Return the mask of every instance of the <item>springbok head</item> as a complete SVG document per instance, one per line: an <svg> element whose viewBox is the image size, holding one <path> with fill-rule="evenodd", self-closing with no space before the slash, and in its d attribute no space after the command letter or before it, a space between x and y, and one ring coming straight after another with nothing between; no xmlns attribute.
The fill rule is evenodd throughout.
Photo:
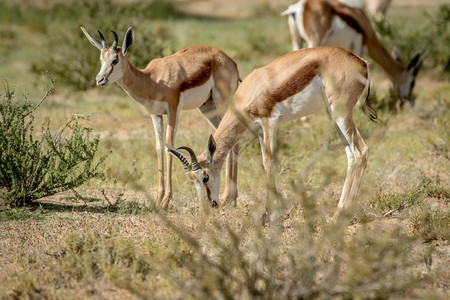
<svg viewBox="0 0 450 300"><path fill-rule="evenodd" d="M97 85L102 86L108 85L121 79L123 75L123 58L127 55L129 47L131 46L134 40L134 35L132 27L128 28L121 47L118 47L118 36L113 30L114 40L112 44L109 48L102 33L98 31L101 40L91 36L82 26L81 29L92 45L93 45L101 51L100 57L101 65L100 70L96 77L96 81Z"/></svg>
<svg viewBox="0 0 450 300"><path fill-rule="evenodd" d="M179 147L175 149L167 146L169 152L180 160L183 165L186 176L192 182L196 188L199 201L205 199L210 203L212 207L218 207L219 203L220 179L220 168L214 168L214 164L212 159L216 148L216 144L213 137L210 135L207 147L203 154L197 158L193 150L186 146ZM191 162L189 162L180 150L185 150L189 153Z"/></svg>
<svg viewBox="0 0 450 300"><path fill-rule="evenodd" d="M421 53L417 53L410 61L407 68L406 79L403 84L394 84L394 87L397 93L398 97L401 101L401 105L407 102L414 106L414 101L412 93L414 88L415 84L416 77L422 65L422 57L425 56ZM399 54L397 48L394 48L393 55L396 60L400 63L403 64Z"/></svg>

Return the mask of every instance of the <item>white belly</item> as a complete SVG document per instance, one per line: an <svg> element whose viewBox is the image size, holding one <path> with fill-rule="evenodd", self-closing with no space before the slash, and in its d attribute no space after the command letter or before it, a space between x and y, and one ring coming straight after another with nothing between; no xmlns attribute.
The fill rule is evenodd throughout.
<svg viewBox="0 0 450 300"><path fill-rule="evenodd" d="M340 0L338 1L349 6L353 7L362 8L360 9L365 9L365 1L363 0Z"/></svg>
<svg viewBox="0 0 450 300"><path fill-rule="evenodd" d="M150 114L160 115L164 115L168 113L168 104L167 102L163 102L150 100L142 100L136 99L138 100L137 102L141 104Z"/></svg>
<svg viewBox="0 0 450 300"><path fill-rule="evenodd" d="M330 28L324 37L321 46L334 46L341 47L353 52L360 52L362 45L362 35L357 32L338 17L333 17L332 23Z"/></svg>
<svg viewBox="0 0 450 300"><path fill-rule="evenodd" d="M117 82L124 90L129 96L135 100L151 114L159 115L163 115L168 113L168 103L166 102L158 101L150 100L152 99L142 98L138 97L128 90L118 82Z"/></svg>
<svg viewBox="0 0 450 300"><path fill-rule="evenodd" d="M182 110L188 110L197 108L203 104L210 96L211 91L214 85L214 80L212 75L203 85L190 89L185 91L180 94L180 105Z"/></svg>
<svg viewBox="0 0 450 300"><path fill-rule="evenodd" d="M274 107L270 117L270 122L274 125L278 126L286 122L306 116L315 113L324 105L323 92L323 84L322 79L317 75L304 90L299 93L281 102L277 103Z"/></svg>

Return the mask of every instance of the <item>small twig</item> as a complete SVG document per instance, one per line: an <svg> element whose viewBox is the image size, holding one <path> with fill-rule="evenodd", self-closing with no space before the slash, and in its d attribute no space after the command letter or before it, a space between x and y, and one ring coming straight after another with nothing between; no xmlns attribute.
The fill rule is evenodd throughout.
<svg viewBox="0 0 450 300"><path fill-rule="evenodd" d="M386 217L391 215L395 212L399 210L397 209L392 209L388 211L383 214L383 217Z"/></svg>
<svg viewBox="0 0 450 300"><path fill-rule="evenodd" d="M47 84L45 93L43 97L40 100L36 106L36 108L40 106L42 103L47 97L49 95L53 92L54 89L53 89L55 81L55 79L50 79L50 84Z"/></svg>
<svg viewBox="0 0 450 300"><path fill-rule="evenodd" d="M380 218L380 216L372 212L369 212L366 214L372 216L376 218Z"/></svg>
<svg viewBox="0 0 450 300"><path fill-rule="evenodd" d="M66 255L67 254L67 250L66 248L62 248L60 251L52 253L48 251L45 252L45 254L56 258L59 259L60 259Z"/></svg>
<svg viewBox="0 0 450 300"><path fill-rule="evenodd" d="M119 193L117 198L115 202L113 204L112 202L106 194L106 193L105 189L101 189L101 192L105 200L108 202L110 208L111 207L115 207L121 203L123 199L121 197L125 194L123 193Z"/></svg>

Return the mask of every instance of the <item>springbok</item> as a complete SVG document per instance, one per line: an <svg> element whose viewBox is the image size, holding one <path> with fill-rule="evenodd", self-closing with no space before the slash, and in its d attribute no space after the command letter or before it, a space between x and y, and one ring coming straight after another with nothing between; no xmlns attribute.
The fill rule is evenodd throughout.
<svg viewBox="0 0 450 300"><path fill-rule="evenodd" d="M306 41L307 47L330 46L342 47L360 56L366 51L369 57L382 67L392 82L398 96L402 101L407 100L413 103L411 98L412 92L415 82L415 78L421 65L420 60L422 54L419 53L411 60L407 67L403 65L396 50L393 58L381 43L378 38L366 14L361 9L349 6L336 0L302 0L292 5L280 15L288 16L288 24L291 36L293 50L297 50L301 48L303 40Z"/></svg>
<svg viewBox="0 0 450 300"><path fill-rule="evenodd" d="M179 117L181 110L198 109L213 127L217 128L219 124L228 100L232 97L237 88L239 77L236 63L220 49L210 46L194 46L179 51L172 55L150 61L145 69L138 69L127 58L128 51L134 40L134 34L131 26L127 31L123 41L122 47L118 47L118 36L113 30L114 42L109 48L102 33L98 30L101 40L90 35L82 26L81 28L83 32L91 43L101 51L100 57L101 67L96 79L97 85L104 86L116 82L123 88L128 95L145 107L150 114L154 128L156 141L156 147L158 158L158 189L155 203L166 209L172 197L172 155L166 154L167 169L166 174L167 182L164 188L164 148L163 115L167 115L167 124L165 144L173 146ZM236 198L235 187L236 175L231 171L237 169L237 155L231 153L228 160L227 187L228 194L224 195L225 198Z"/></svg>
<svg viewBox="0 0 450 300"><path fill-rule="evenodd" d="M369 13L372 16L379 19L385 15L390 4L391 4L392 0L339 0L339 1L352 7L357 7L363 9Z"/></svg>
<svg viewBox="0 0 450 300"><path fill-rule="evenodd" d="M234 97L233 106L229 108L214 135L210 137L205 151L197 157L191 148L185 146L175 149L168 146L168 150L182 162L188 179L196 186L199 198L207 197L213 207L219 205L220 174L226 155L238 142L241 136L250 125L262 129L259 139L261 146L264 166L267 172L268 186L275 188L273 173L274 151L276 147L276 129L283 123L312 114L325 107L345 147L348 161L348 170L335 217L344 209L350 206L357 194L368 157L368 148L356 127L353 120L353 108L367 88L367 97L362 107L372 120L377 119L376 112L368 102L370 90L368 67L365 61L347 50L335 47L317 47L288 53L266 66L255 70L243 80ZM191 163L183 156L182 149L189 151Z"/></svg>

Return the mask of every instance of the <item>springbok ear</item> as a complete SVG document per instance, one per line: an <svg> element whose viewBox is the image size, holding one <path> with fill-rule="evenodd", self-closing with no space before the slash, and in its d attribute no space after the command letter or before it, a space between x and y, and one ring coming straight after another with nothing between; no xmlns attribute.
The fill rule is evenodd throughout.
<svg viewBox="0 0 450 300"><path fill-rule="evenodd" d="M93 45L100 50L103 48L104 48L102 42L96 38L92 36L86 31L84 27L80 27L83 32L90 42Z"/></svg>
<svg viewBox="0 0 450 300"><path fill-rule="evenodd" d="M132 44L134 41L134 35L133 28L131 27L129 27L124 38L122 46L122 53L125 57L126 56L129 48Z"/></svg>
<svg viewBox="0 0 450 300"><path fill-rule="evenodd" d="M210 135L208 142L206 154L206 160L210 163L212 162L212 158L214 153L215 153L216 149L216 143L212 135Z"/></svg>
<svg viewBox="0 0 450 300"><path fill-rule="evenodd" d="M410 62L408 66L408 70L410 70L417 66L419 64L420 56L421 58L421 53L417 53Z"/></svg>
<svg viewBox="0 0 450 300"><path fill-rule="evenodd" d="M392 56L393 54L394 59L401 63L402 63L401 57L400 57L398 48L396 47L394 47L392 51Z"/></svg>

